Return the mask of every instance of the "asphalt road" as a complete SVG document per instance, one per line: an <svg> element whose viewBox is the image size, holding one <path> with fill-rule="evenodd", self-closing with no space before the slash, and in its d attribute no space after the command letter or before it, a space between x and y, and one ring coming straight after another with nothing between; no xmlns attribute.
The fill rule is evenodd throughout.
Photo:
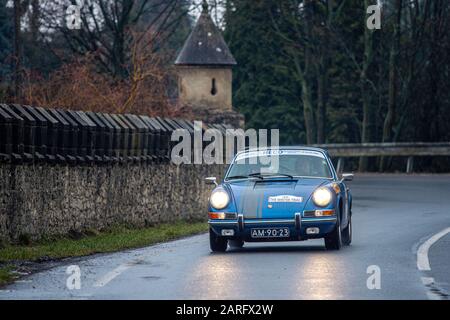
<svg viewBox="0 0 450 320"><path fill-rule="evenodd" d="M446 234L431 246L428 252L430 271L419 271L417 261L417 250L432 236L450 226L450 175L440 175L407 176L401 175L356 175L355 181L350 184L353 193L354 233L353 245L337 252L324 251L322 240L293 243L251 244L247 242L243 249L231 250L224 254L212 254L209 249L208 236L204 234L146 248L118 253L63 261L50 269L24 278L0 291L0 299L446 299L450 284L450 234ZM69 290L65 284L69 276L66 272L69 265L78 265L81 273L81 289ZM379 271L380 276L379 289L372 270Z"/></svg>

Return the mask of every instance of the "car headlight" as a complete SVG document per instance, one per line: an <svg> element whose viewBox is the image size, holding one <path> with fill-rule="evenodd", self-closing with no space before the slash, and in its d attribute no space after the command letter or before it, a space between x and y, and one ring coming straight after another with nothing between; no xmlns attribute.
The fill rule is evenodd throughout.
<svg viewBox="0 0 450 320"><path fill-rule="evenodd" d="M327 188L322 187L314 191L313 196L313 198L312 196L314 202L317 206L324 207L328 205L331 201L332 199L332 195L331 191Z"/></svg>
<svg viewBox="0 0 450 320"><path fill-rule="evenodd" d="M217 189L212 192L210 199L210 203L213 208L220 210L225 208L229 204L230 198L227 192L223 189Z"/></svg>

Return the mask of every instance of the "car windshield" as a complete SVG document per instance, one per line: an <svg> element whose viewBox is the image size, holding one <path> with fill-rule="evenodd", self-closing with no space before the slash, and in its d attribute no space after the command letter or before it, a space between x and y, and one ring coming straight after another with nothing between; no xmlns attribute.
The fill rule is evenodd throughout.
<svg viewBox="0 0 450 320"><path fill-rule="evenodd" d="M226 179L233 179L253 177L260 178L274 176L297 177L332 178L332 174L325 156L321 153L316 151L294 150L284 151L280 150L277 154L265 154L264 151L249 152L238 155L232 164L228 172Z"/></svg>

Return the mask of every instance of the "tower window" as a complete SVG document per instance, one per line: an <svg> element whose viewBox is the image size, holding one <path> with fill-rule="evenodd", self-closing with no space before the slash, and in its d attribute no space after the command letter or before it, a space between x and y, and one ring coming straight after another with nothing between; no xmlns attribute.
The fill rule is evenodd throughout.
<svg viewBox="0 0 450 320"><path fill-rule="evenodd" d="M212 79L211 88L211 95L215 96L217 94L216 79L214 78Z"/></svg>

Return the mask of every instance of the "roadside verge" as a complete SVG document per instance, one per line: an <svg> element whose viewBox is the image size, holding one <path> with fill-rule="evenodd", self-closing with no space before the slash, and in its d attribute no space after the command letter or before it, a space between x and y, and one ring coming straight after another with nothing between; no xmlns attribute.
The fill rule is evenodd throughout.
<svg viewBox="0 0 450 320"><path fill-rule="evenodd" d="M7 284L18 279L21 275L30 273L38 269L40 263L58 260L71 257L78 257L101 253L115 252L128 249L143 247L200 233L207 231L207 223L203 222L178 222L170 224L163 224L149 228L139 229L117 228L103 232L90 232L85 234L43 241L26 245L6 245L0 249L0 286Z"/></svg>

